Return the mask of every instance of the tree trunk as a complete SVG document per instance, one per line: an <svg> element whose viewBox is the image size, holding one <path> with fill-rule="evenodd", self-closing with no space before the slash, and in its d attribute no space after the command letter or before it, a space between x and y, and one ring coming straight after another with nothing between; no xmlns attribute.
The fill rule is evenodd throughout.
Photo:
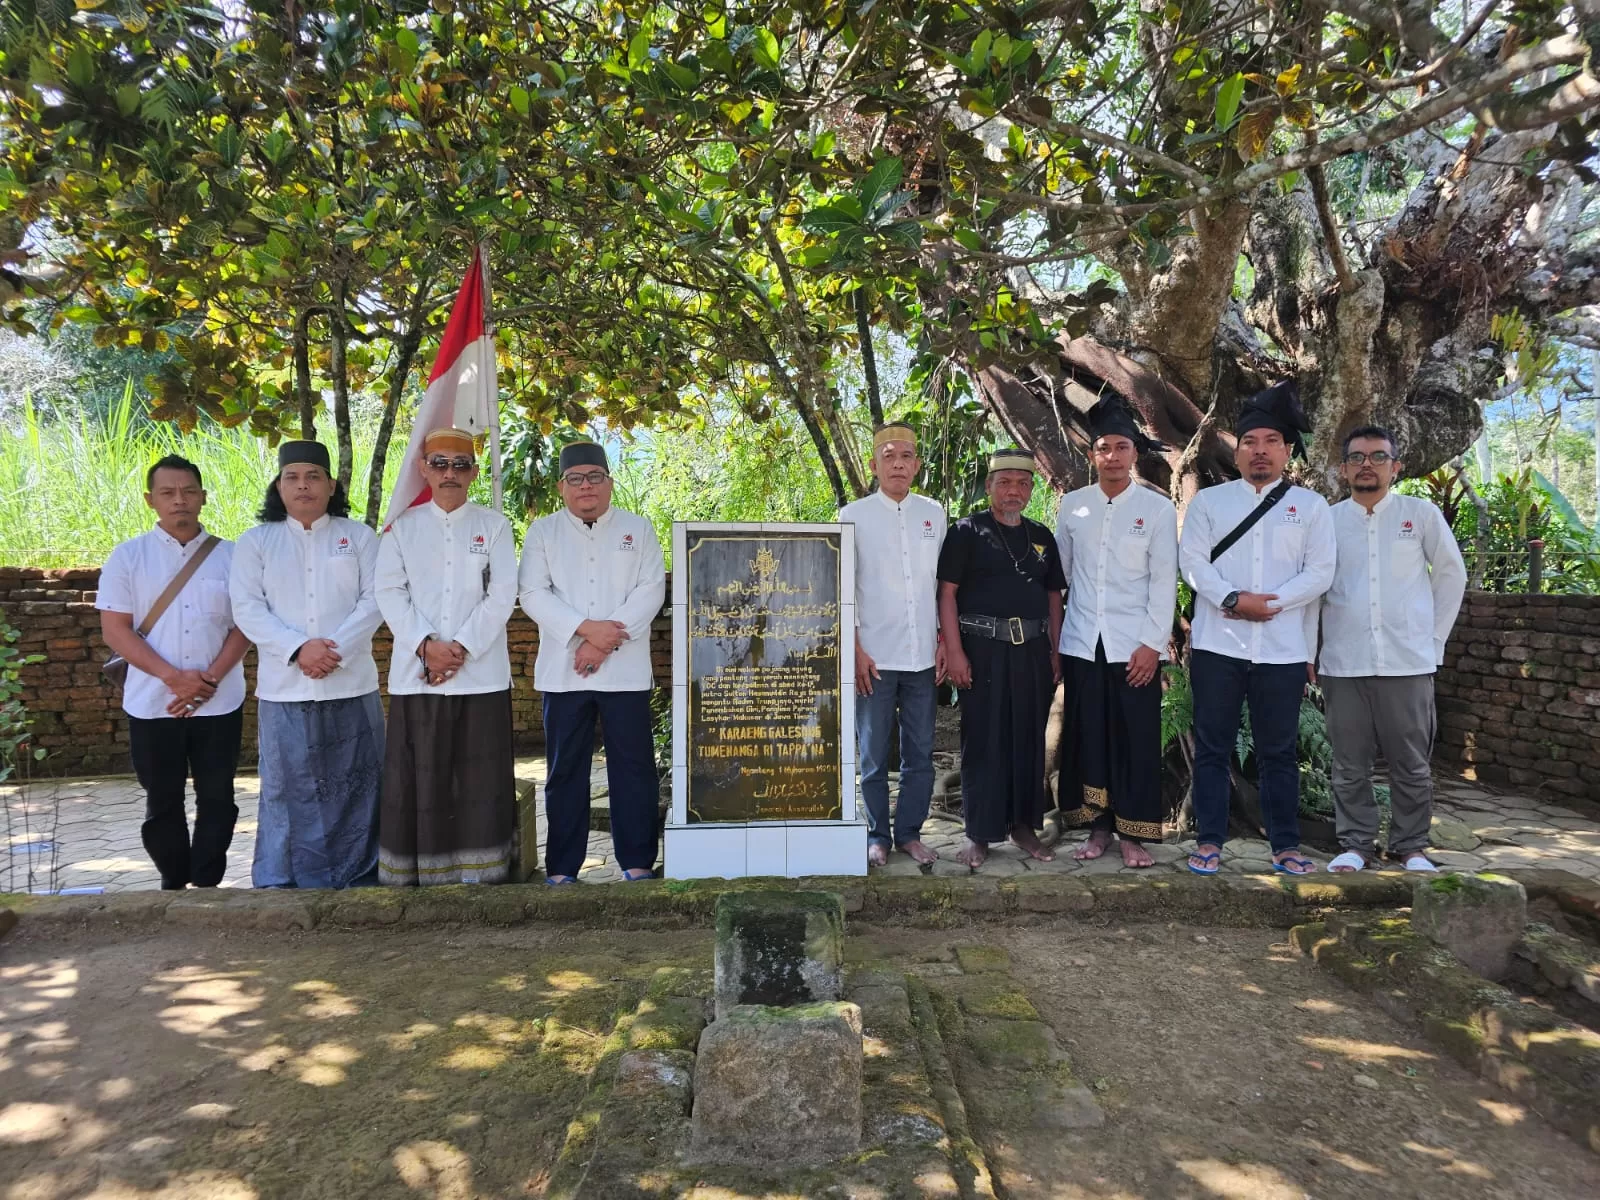
<svg viewBox="0 0 1600 1200"><path fill-rule="evenodd" d="M349 387L346 359L347 334L341 314L334 314L330 327L330 374L332 378L334 398L334 414L338 453L338 481L348 491L353 477L353 446L349 406Z"/></svg>
<svg viewBox="0 0 1600 1200"><path fill-rule="evenodd" d="M869 410L875 427L883 424L885 420L881 397L870 324L870 308L865 286L857 286L854 295L854 307L861 352Z"/></svg>
<svg viewBox="0 0 1600 1200"><path fill-rule="evenodd" d="M375 438L369 474L365 523L375 530L384 515L384 480L388 450L395 426L399 404L423 335L428 290L426 282L419 276L406 317L406 326L395 341L395 363L390 376L383 413Z"/></svg>
<svg viewBox="0 0 1600 1200"><path fill-rule="evenodd" d="M317 309L308 306L297 314L293 330L292 343L295 397L300 417L300 437L305 440L315 440L317 436L315 423L316 397L312 389L309 341L309 322Z"/></svg>

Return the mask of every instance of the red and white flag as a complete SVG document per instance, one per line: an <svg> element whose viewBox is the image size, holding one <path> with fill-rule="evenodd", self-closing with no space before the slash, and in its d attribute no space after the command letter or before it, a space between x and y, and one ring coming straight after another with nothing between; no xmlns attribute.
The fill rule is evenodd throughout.
<svg viewBox="0 0 1600 1200"><path fill-rule="evenodd" d="M422 442L429 431L452 426L478 436L486 432L498 434L498 391L493 333L489 321L489 288L484 254L480 251L473 260L452 307L425 393L419 406L384 524L385 532L407 508L429 502L432 493L419 471ZM498 486L498 445L491 445L493 475Z"/></svg>

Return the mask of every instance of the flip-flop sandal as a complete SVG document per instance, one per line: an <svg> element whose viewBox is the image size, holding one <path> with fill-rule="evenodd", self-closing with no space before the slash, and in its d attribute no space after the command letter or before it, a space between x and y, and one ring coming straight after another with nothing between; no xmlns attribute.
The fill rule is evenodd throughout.
<svg viewBox="0 0 1600 1200"><path fill-rule="evenodd" d="M1273 860L1273 867L1276 872L1294 876L1301 876L1315 872L1316 867L1313 861L1300 855L1290 854L1282 858Z"/></svg>
<svg viewBox="0 0 1600 1200"><path fill-rule="evenodd" d="M1327 871L1331 873L1352 873L1363 870L1367 866L1365 857L1357 851L1345 851L1338 855L1327 864Z"/></svg>
<svg viewBox="0 0 1600 1200"><path fill-rule="evenodd" d="M1404 862L1404 869L1411 872L1422 873L1438 873L1440 868L1423 854L1415 853L1407 856Z"/></svg>
<svg viewBox="0 0 1600 1200"><path fill-rule="evenodd" d="M634 869L628 869L623 872L622 879L626 882L636 882L648 880L654 878L654 874L653 870L636 869L644 872L640 874L635 874L631 873Z"/></svg>
<svg viewBox="0 0 1600 1200"><path fill-rule="evenodd" d="M1187 865L1189 871L1198 875L1211 876L1219 873L1221 856L1219 852L1210 852L1203 854L1196 852L1189 855ZM1216 865L1196 867L1196 860L1203 864L1213 863Z"/></svg>
<svg viewBox="0 0 1600 1200"><path fill-rule="evenodd" d="M566 876L547 876L544 883L548 886L562 886L575 884L577 881L574 877Z"/></svg>

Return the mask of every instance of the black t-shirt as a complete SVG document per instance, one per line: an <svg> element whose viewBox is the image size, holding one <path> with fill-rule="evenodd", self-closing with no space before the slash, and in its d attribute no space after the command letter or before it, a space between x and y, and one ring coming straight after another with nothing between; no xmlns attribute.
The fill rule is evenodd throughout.
<svg viewBox="0 0 1600 1200"><path fill-rule="evenodd" d="M1062 591L1066 584L1057 545L1052 533L1044 526L1025 517L1020 528L1001 525L989 509L957 521L947 533L936 569L939 581L958 584L957 611L1005 618L1044 619L1048 614L1048 593Z"/></svg>

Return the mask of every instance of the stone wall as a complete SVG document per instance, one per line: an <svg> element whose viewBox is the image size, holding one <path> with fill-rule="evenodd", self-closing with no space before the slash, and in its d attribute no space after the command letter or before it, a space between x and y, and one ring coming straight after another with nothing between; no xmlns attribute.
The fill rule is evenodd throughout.
<svg viewBox="0 0 1600 1200"><path fill-rule="evenodd" d="M1600 597L1507 595L1475 592L1467 596L1437 679L1439 731L1435 762L1482 780L1549 797L1555 803L1573 799L1600 804Z"/></svg>
<svg viewBox="0 0 1600 1200"><path fill-rule="evenodd" d="M46 661L24 669L22 699L33 717L35 742L50 752L47 759L32 769L53 775L128 772L128 725L120 705L120 691L102 677L99 667L109 653L101 637L99 613L94 607L99 574L98 568L59 570L0 567L0 614L22 633L15 647L25 654L43 654ZM508 638L513 674L513 726L519 751L543 747L540 697L531 686L539 635L536 625L518 608L509 623ZM670 686L671 666L670 616L665 608L652 627L651 650L658 686ZM252 647L244 659L250 697L245 704L244 762L254 764L256 747L254 685L255 651ZM386 681L392 642L387 627L381 627L373 643L381 681Z"/></svg>

